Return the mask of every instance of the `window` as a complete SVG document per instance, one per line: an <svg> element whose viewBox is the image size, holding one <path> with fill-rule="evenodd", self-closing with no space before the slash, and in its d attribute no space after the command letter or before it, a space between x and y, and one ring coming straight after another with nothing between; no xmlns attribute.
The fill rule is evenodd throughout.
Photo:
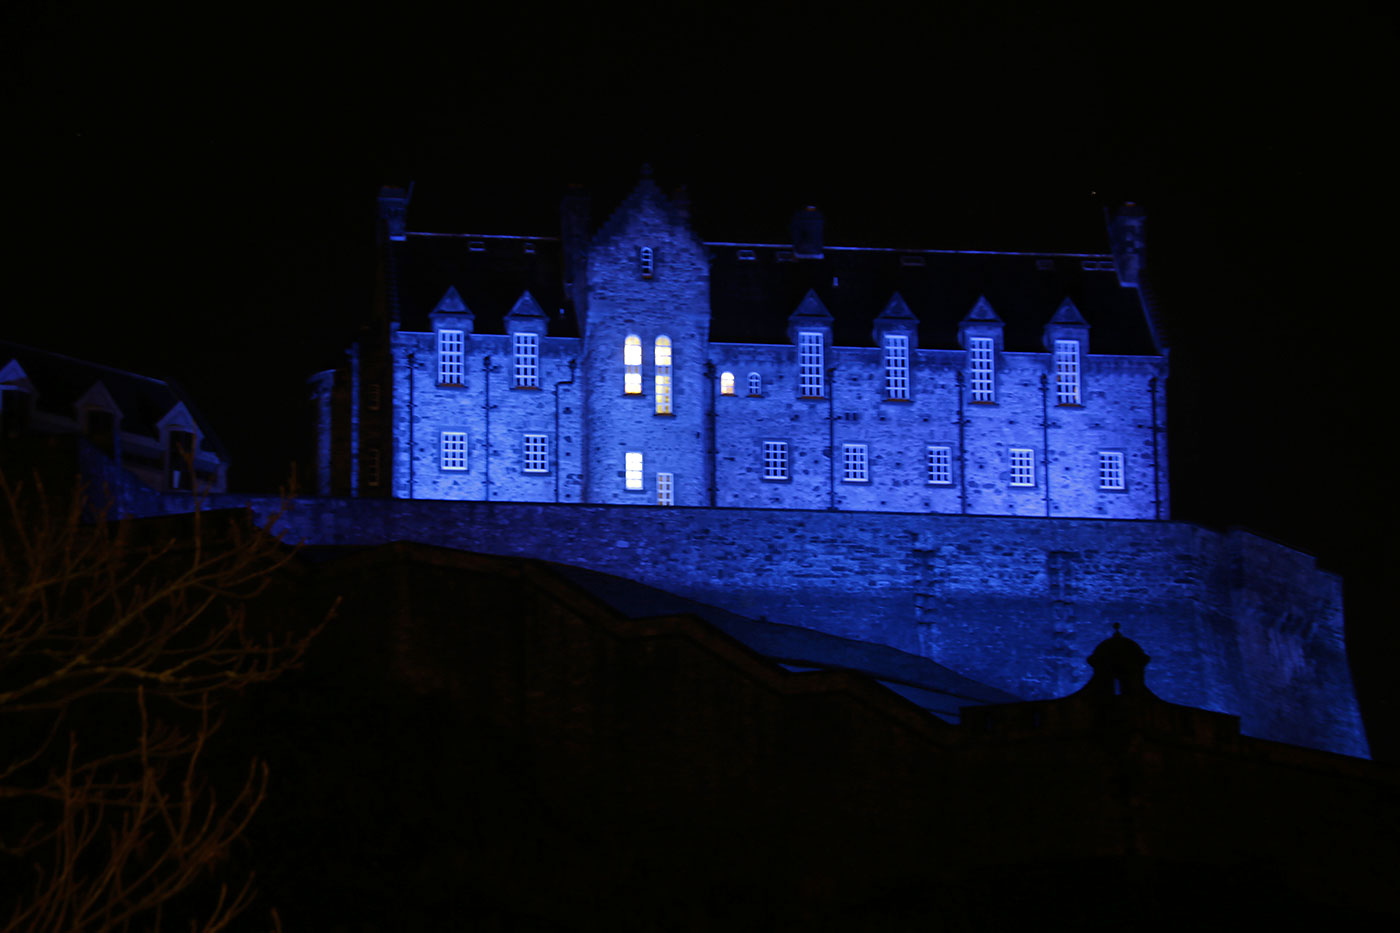
<svg viewBox="0 0 1400 933"><path fill-rule="evenodd" d="M380 450L374 446L366 449L366 455L364 463L365 469L365 481L368 486L375 487L380 486Z"/></svg>
<svg viewBox="0 0 1400 933"><path fill-rule="evenodd" d="M843 478L844 482L864 483L869 481L868 458L868 448L866 444L843 444L843 463L844 467Z"/></svg>
<svg viewBox="0 0 1400 933"><path fill-rule="evenodd" d="M466 432L444 431L440 435L440 461L441 469L455 471L466 470L468 466L467 455L467 436Z"/></svg>
<svg viewBox="0 0 1400 933"><path fill-rule="evenodd" d="M1054 354L1056 397L1056 405L1079 405L1081 397L1080 390L1080 368L1079 355L1080 345L1078 340L1055 340L1054 345Z"/></svg>
<svg viewBox="0 0 1400 933"><path fill-rule="evenodd" d="M948 485L952 483L952 471L951 448L946 446L929 446L927 450L928 476L928 483L936 485Z"/></svg>
<svg viewBox="0 0 1400 933"><path fill-rule="evenodd" d="M759 374L755 372L750 372L747 378L747 392L749 397L758 397L762 395L762 380Z"/></svg>
<svg viewBox="0 0 1400 933"><path fill-rule="evenodd" d="M971 402L994 402L994 339L986 337L970 337L969 342L969 361Z"/></svg>
<svg viewBox="0 0 1400 933"><path fill-rule="evenodd" d="M1034 449L1012 448L1010 452L1010 486L1035 486Z"/></svg>
<svg viewBox="0 0 1400 933"><path fill-rule="evenodd" d="M371 383L366 385L366 404L368 409L372 411L378 411L381 407L381 391L379 383Z"/></svg>
<svg viewBox="0 0 1400 933"><path fill-rule="evenodd" d="M656 485L658 506L671 506L675 505L674 490L674 477L672 473L659 471L656 475Z"/></svg>
<svg viewBox="0 0 1400 933"><path fill-rule="evenodd" d="M655 413L660 414L671 414L673 410L672 405L672 347L668 337L662 335L656 339L654 350L655 372Z"/></svg>
<svg viewBox="0 0 1400 933"><path fill-rule="evenodd" d="M440 330L438 334L438 383L445 385L462 385L464 372L464 332L459 330Z"/></svg>
<svg viewBox="0 0 1400 933"><path fill-rule="evenodd" d="M651 279L654 273L654 253L652 247L641 247L639 256L641 276L645 279Z"/></svg>
<svg viewBox="0 0 1400 933"><path fill-rule="evenodd" d="M886 398L909 400L909 353L907 336L890 334L885 336L884 347L884 360L886 379Z"/></svg>
<svg viewBox="0 0 1400 933"><path fill-rule="evenodd" d="M824 398L824 375L823 370L824 358L823 335L819 332L799 332L799 397Z"/></svg>
<svg viewBox="0 0 1400 933"><path fill-rule="evenodd" d="M720 395L733 396L735 393L735 378L733 372L721 372L720 381Z"/></svg>
<svg viewBox="0 0 1400 933"><path fill-rule="evenodd" d="M1125 489L1125 456L1123 452L1101 451L1099 455L1099 489L1120 490Z"/></svg>
<svg viewBox="0 0 1400 933"><path fill-rule="evenodd" d="M639 452L626 452L625 457L625 489L630 490L640 490L644 489L643 476L643 454Z"/></svg>
<svg viewBox="0 0 1400 933"><path fill-rule="evenodd" d="M167 439L167 457L168 485L170 490L192 490L195 446L195 436L191 431L170 430Z"/></svg>
<svg viewBox="0 0 1400 933"><path fill-rule="evenodd" d="M763 466L764 470L763 479L768 480L788 480L788 454L787 443L782 441L765 441L763 447Z"/></svg>
<svg viewBox="0 0 1400 933"><path fill-rule="evenodd" d="M624 389L626 394L642 394L641 377L642 351L640 339L635 335L630 335L625 339L624 352L625 380Z"/></svg>
<svg viewBox="0 0 1400 933"><path fill-rule="evenodd" d="M547 434L525 434L523 440L523 471L527 473L549 473L549 439Z"/></svg>
<svg viewBox="0 0 1400 933"><path fill-rule="evenodd" d="M531 333L516 333L513 337L514 375L514 386L519 387L539 387L539 335Z"/></svg>

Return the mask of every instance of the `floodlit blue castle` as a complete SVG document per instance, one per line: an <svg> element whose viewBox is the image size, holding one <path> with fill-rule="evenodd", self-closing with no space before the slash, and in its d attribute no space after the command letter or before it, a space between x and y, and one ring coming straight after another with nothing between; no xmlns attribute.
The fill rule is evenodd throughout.
<svg viewBox="0 0 1400 933"><path fill-rule="evenodd" d="M380 192L381 299L378 316L340 368L313 378L319 494L302 512L310 540L352 544L406 537L455 547L538 557L616 574L744 615L890 646L1024 697L1058 696L1079 687L1083 659L1115 621L1152 649L1164 698L1239 714L1252 734L1358 754L1366 752L1343 649L1340 581L1299 553L1239 531L1221 534L1170 521L1165 429L1167 353L1143 290L1143 215L1130 205L1110 218L1110 253L1020 253L829 246L815 208L797 213L788 243L702 242L691 229L687 209L645 174L630 195L596 228L586 196L565 197L560 238L410 232L407 190Z"/></svg>

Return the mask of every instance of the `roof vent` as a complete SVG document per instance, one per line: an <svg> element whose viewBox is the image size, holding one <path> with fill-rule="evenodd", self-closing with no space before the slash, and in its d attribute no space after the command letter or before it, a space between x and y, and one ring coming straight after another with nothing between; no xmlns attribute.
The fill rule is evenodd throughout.
<svg viewBox="0 0 1400 933"><path fill-rule="evenodd" d="M471 240L468 245L469 250L473 252L480 252L485 251L486 247L484 242L479 240Z"/></svg>
<svg viewBox="0 0 1400 933"><path fill-rule="evenodd" d="M755 251L751 249L738 249L736 255L738 259L744 261L752 261L756 259Z"/></svg>
<svg viewBox="0 0 1400 933"><path fill-rule="evenodd" d="M904 254L900 256L900 265L907 267L916 267L923 268L926 264L925 257L921 255L909 254Z"/></svg>
<svg viewBox="0 0 1400 933"><path fill-rule="evenodd" d="M796 257L793 251L789 250L779 250L775 252L775 259L779 262L791 262L795 261Z"/></svg>
<svg viewBox="0 0 1400 933"><path fill-rule="evenodd" d="M1052 271L1055 267L1054 259L1036 259L1036 269L1044 271Z"/></svg>

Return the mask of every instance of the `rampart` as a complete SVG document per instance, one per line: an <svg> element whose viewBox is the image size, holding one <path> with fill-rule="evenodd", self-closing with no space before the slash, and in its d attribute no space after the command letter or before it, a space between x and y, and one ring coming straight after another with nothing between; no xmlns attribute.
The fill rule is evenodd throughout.
<svg viewBox="0 0 1400 933"><path fill-rule="evenodd" d="M1358 756L1368 753L1344 650L1342 582L1303 553L1239 530L1222 533L1179 522L746 509L313 498L298 500L282 520L288 539L318 545L369 545L405 540L491 554L528 556L612 573L745 615L890 645L931 658L957 671L1030 699L1065 695L1083 685L1085 658L1116 622L1153 655L1151 687L1168 701L1236 714L1249 735ZM273 499L214 496L210 508L249 505L262 515L277 507ZM187 510L189 499L166 496L166 511Z"/></svg>

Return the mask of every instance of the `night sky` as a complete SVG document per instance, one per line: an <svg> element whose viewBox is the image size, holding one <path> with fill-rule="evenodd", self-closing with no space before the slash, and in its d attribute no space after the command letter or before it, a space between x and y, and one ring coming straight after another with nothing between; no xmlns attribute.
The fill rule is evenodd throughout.
<svg viewBox="0 0 1400 933"><path fill-rule="evenodd" d="M1351 657L1377 757L1398 758L1395 615L1384 586L1395 565L1393 355L1397 337L1385 224L1394 214L1394 22L1363 4L1340 2L1311 17L1259 19L1227 8L1174 5L1160 15L1115 5L1000 4L995 11L897 5L876 13L820 4L658 5L614 13L519 4L520 11L421 15L406 7L320 16L240 4L216 13L54 3L19 12L8 102L12 260L4 337L183 383L232 452L234 488L261 491L281 484L303 438L304 378L336 363L371 301L374 195L379 184L416 182L410 229L556 236L558 196L569 182L587 184L604 204L621 197L648 161L664 188L688 187L702 238L780 242L794 208L819 205L831 244L948 248L1101 249L1103 207L1133 199L1148 211L1148 262L1172 352L1170 439L1175 517L1218 528L1239 525L1307 551L1346 578Z"/></svg>

